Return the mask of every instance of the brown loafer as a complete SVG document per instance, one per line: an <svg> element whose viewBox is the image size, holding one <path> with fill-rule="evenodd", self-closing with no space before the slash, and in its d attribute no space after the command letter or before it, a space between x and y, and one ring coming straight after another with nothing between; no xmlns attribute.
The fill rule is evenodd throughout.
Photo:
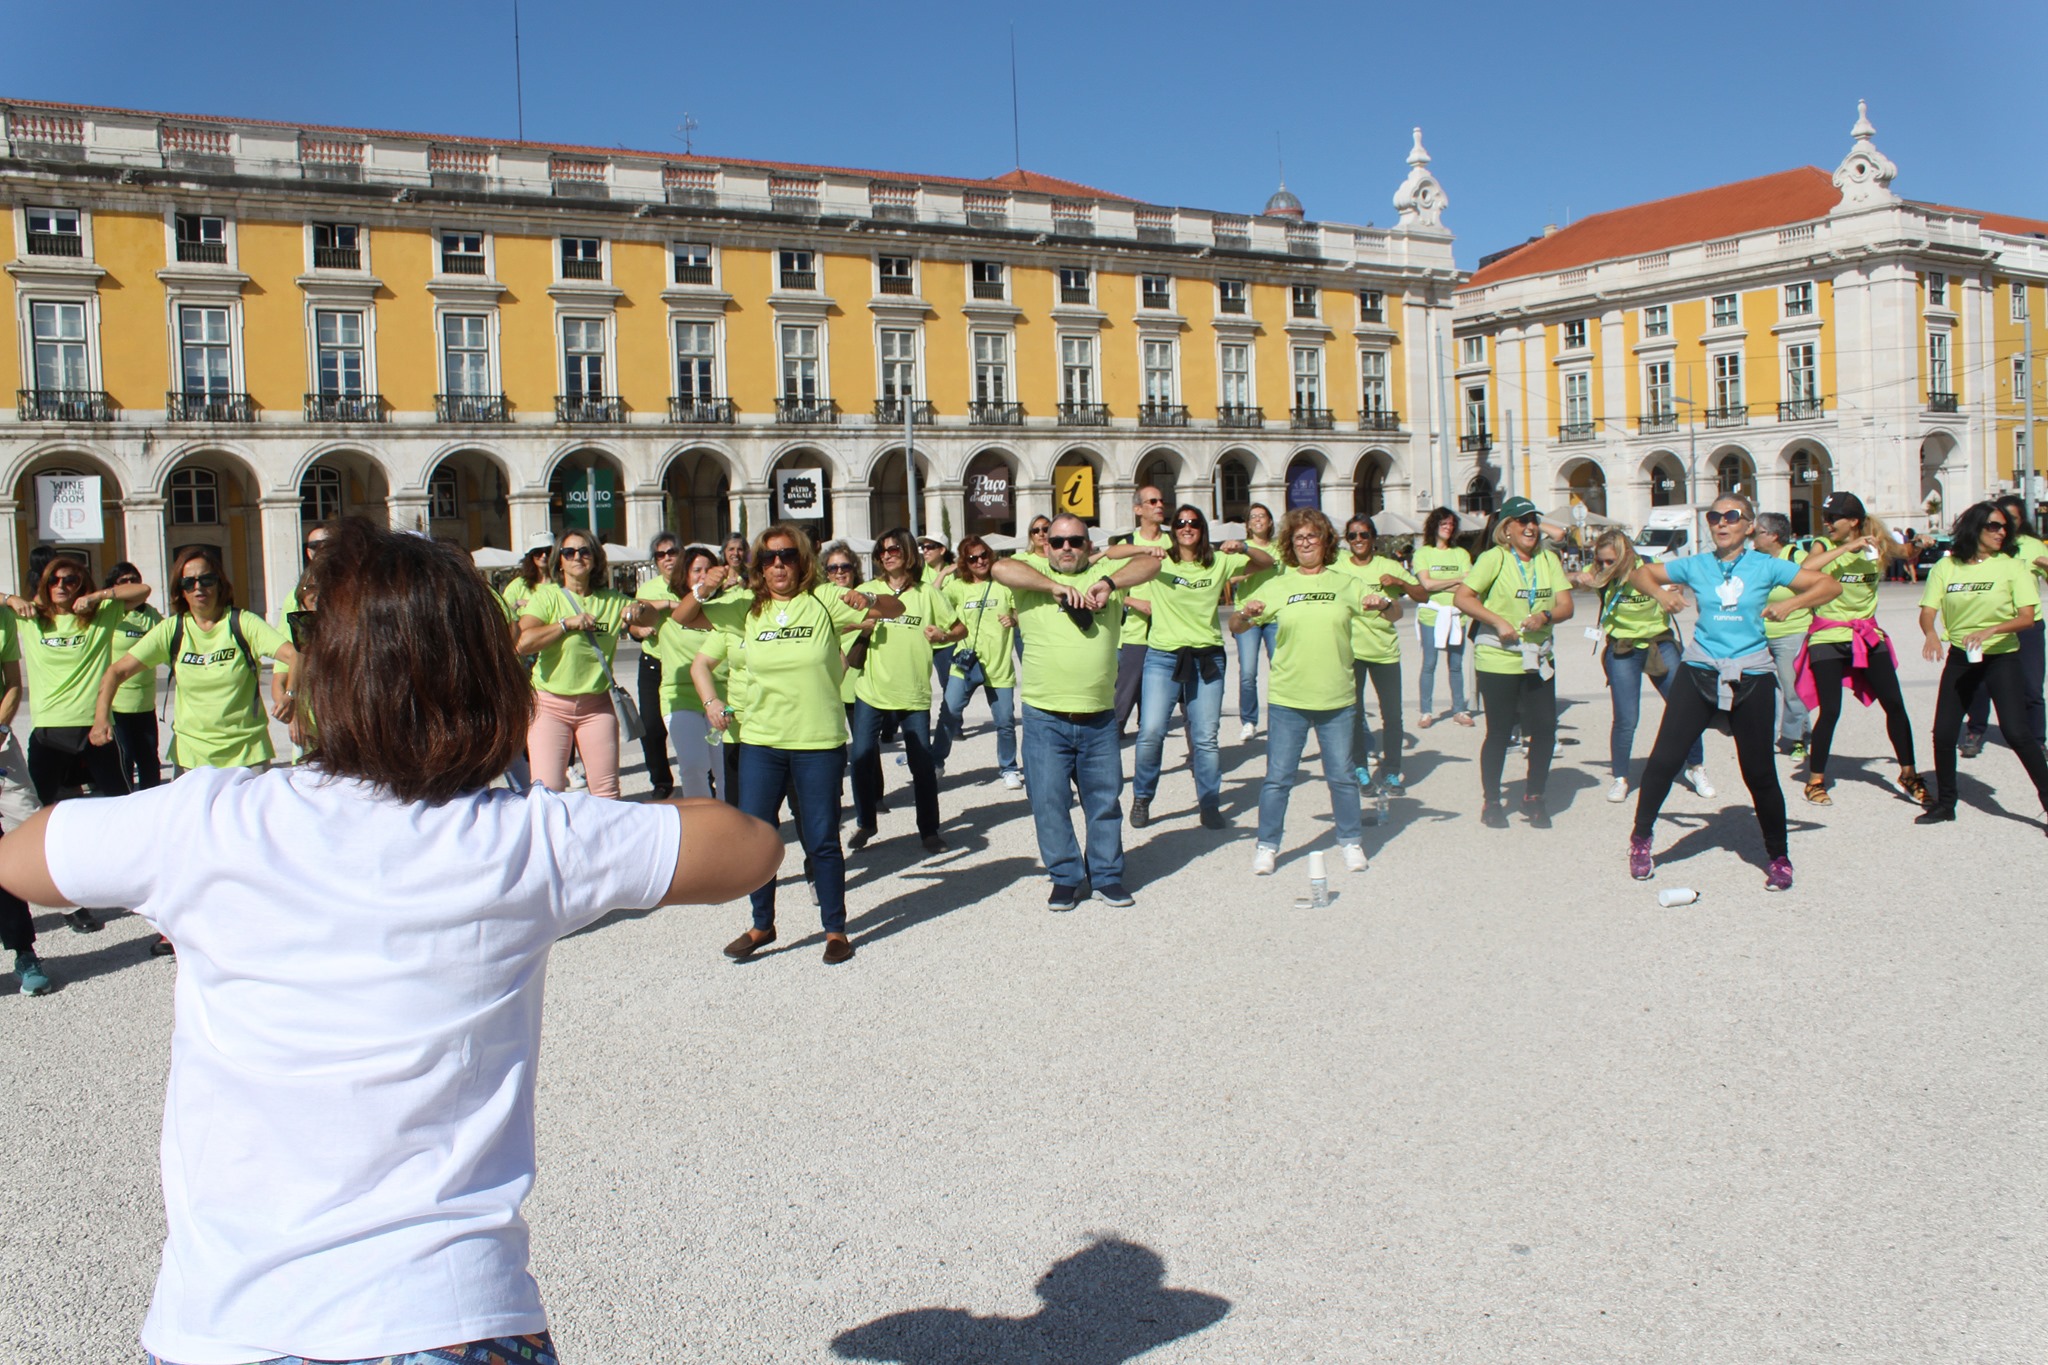
<svg viewBox="0 0 2048 1365"><path fill-rule="evenodd" d="M772 943L777 939L774 930L768 931L764 937L755 938L755 931L749 930L727 945L723 951L726 956L736 961L744 961L759 949Z"/></svg>
<svg viewBox="0 0 2048 1365"><path fill-rule="evenodd" d="M854 955L854 948L848 940L836 937L827 939L823 955L823 962L827 965L838 965L851 959Z"/></svg>

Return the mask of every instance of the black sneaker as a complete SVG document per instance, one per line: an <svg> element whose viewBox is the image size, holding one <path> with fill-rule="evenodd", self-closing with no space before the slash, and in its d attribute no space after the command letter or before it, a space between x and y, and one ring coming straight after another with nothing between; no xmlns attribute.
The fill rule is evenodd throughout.
<svg viewBox="0 0 2048 1365"><path fill-rule="evenodd" d="M1113 907L1128 908L1136 903L1120 883L1110 883L1094 887L1094 894L1096 898Z"/></svg>
<svg viewBox="0 0 2048 1365"><path fill-rule="evenodd" d="M1539 829L1552 829L1551 817L1541 797L1529 798L1525 797L1522 804L1523 812L1532 827Z"/></svg>
<svg viewBox="0 0 2048 1365"><path fill-rule="evenodd" d="M1147 827L1151 822L1150 799L1134 799L1131 806L1129 822L1133 828L1140 829Z"/></svg>
<svg viewBox="0 0 2048 1365"><path fill-rule="evenodd" d="M857 828L848 841L847 847L849 851L858 851L864 848L878 833L877 827L863 826Z"/></svg>
<svg viewBox="0 0 2048 1365"><path fill-rule="evenodd" d="M1056 912L1072 911L1076 908L1079 898L1078 888L1069 886L1055 885L1051 890L1047 905L1048 910Z"/></svg>
<svg viewBox="0 0 2048 1365"><path fill-rule="evenodd" d="M1937 804L1931 806L1915 817L1914 823L1922 825L1928 825L1955 821L1957 817L1955 807Z"/></svg>
<svg viewBox="0 0 2048 1365"><path fill-rule="evenodd" d="M1224 829L1229 827L1228 823L1219 806L1212 804L1205 804L1200 809L1200 824L1204 827L1210 829Z"/></svg>
<svg viewBox="0 0 2048 1365"><path fill-rule="evenodd" d="M922 847L927 853L936 854L946 852L950 846L937 834L930 834L922 837L921 842Z"/></svg>
<svg viewBox="0 0 2048 1365"><path fill-rule="evenodd" d="M1958 744L1958 755L1962 758L1974 759L1980 755L1985 743L1985 732L1965 728Z"/></svg>
<svg viewBox="0 0 2048 1365"><path fill-rule="evenodd" d="M98 932L102 927L101 923L95 918L89 909L80 908L64 915L65 921L74 932L84 934Z"/></svg>
<svg viewBox="0 0 2048 1365"><path fill-rule="evenodd" d="M1509 823L1504 807L1497 801L1488 801L1482 807L1481 822L1484 827L1494 829L1506 829Z"/></svg>

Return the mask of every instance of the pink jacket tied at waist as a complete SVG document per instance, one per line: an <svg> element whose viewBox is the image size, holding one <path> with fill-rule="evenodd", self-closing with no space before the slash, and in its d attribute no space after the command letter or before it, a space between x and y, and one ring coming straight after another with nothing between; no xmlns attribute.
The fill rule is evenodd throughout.
<svg viewBox="0 0 2048 1365"><path fill-rule="evenodd" d="M1864 676L1872 648L1882 647L1896 669L1897 655L1889 636L1879 628L1874 618L1869 617L1848 621L1830 620L1815 614L1795 664L1795 689L1804 705L1811 711L1820 706L1820 690L1810 665L1809 655L1813 633L1820 630L1844 628L1851 630L1851 667L1843 679L1860 703L1867 707L1876 702L1876 696L1870 689Z"/></svg>

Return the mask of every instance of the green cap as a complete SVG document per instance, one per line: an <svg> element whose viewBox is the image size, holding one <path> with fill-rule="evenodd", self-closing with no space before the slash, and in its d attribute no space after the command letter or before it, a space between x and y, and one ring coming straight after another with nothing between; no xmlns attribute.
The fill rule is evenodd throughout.
<svg viewBox="0 0 2048 1365"><path fill-rule="evenodd" d="M1507 500L1500 509L1500 517L1505 520L1517 519L1531 515L1541 515L1531 500L1525 497L1517 496Z"/></svg>

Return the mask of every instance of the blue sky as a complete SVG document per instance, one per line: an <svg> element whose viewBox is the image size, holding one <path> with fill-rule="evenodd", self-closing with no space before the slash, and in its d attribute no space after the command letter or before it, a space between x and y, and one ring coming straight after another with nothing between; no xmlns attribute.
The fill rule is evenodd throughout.
<svg viewBox="0 0 2048 1365"><path fill-rule="evenodd" d="M1315 218L1388 224L1413 125L1420 124L1449 198L1461 266L1556 223L1607 208L1809 163L1832 169L1846 150L1857 98L1866 99L1905 196L2048 218L2048 177L2040 173L2048 84L2030 67L2048 36L2048 4L1994 3L1824 5L1727 0L1715 6L1468 4L1419 8L1364 4L1081 3L1053 0L1017 7L921 3L688 5L641 0L521 1L526 132L529 138L650 149L681 147L675 131L689 111L699 152L958 175L997 174L1012 168L1009 30L1015 20L1024 165L1158 203L1255 212L1275 185L1276 143L1284 148L1288 181ZM72 0L13 7L0 95L509 138L515 132L510 0L357 0L341 5L217 0L211 7Z"/></svg>

